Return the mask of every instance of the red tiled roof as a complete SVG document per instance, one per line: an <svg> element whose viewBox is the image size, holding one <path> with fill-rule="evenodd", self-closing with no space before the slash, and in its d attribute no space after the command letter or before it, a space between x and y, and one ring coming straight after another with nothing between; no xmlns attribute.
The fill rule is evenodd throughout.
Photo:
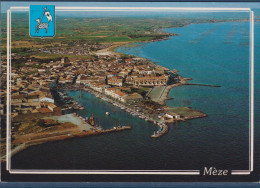
<svg viewBox="0 0 260 188"><path fill-rule="evenodd" d="M46 108L41 108L37 110L41 113L48 113L52 112L50 109Z"/></svg>
<svg viewBox="0 0 260 188"><path fill-rule="evenodd" d="M42 92L41 91L37 91L37 92L30 93L29 96L33 96L42 94Z"/></svg>
<svg viewBox="0 0 260 188"><path fill-rule="evenodd" d="M45 122L48 123L52 122L54 120L50 119L44 119Z"/></svg>
<svg viewBox="0 0 260 188"><path fill-rule="evenodd" d="M115 93L122 97L123 96L126 94L120 91L116 91Z"/></svg>

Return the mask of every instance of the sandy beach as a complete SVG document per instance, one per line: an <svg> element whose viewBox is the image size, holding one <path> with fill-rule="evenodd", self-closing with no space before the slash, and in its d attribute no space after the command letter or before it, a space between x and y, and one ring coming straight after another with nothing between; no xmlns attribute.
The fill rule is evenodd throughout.
<svg viewBox="0 0 260 188"><path fill-rule="evenodd" d="M99 50L95 52L94 53L94 54L99 55L105 55L109 56L114 55L119 55L120 53L114 51L115 48L129 43L130 42L115 42L112 44L113 45L109 47L101 50Z"/></svg>

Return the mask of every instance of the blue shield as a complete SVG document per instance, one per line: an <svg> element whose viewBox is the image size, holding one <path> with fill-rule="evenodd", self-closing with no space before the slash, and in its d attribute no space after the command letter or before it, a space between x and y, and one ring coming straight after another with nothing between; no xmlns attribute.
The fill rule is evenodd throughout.
<svg viewBox="0 0 260 188"><path fill-rule="evenodd" d="M30 36L33 37L42 37L40 38L47 37L54 37L55 35L55 5L30 5Z"/></svg>

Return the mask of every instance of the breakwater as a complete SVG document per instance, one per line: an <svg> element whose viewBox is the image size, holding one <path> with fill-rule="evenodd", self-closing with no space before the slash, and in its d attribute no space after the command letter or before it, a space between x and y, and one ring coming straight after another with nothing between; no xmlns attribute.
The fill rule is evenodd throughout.
<svg viewBox="0 0 260 188"><path fill-rule="evenodd" d="M165 124L164 125L163 124L157 132L153 132L155 133L150 137L154 138L158 138L162 136L168 132L169 127Z"/></svg>
<svg viewBox="0 0 260 188"><path fill-rule="evenodd" d="M190 83L185 84L188 85L192 85L201 86L214 87L222 87L218 85L202 84Z"/></svg>
<svg viewBox="0 0 260 188"><path fill-rule="evenodd" d="M168 128L166 124L161 119L157 118L156 119L156 114L152 116L151 114L148 114L143 111L141 110L143 109L138 109L133 106L122 103L119 102L113 99L106 96L106 95L99 92L92 90L94 89L88 88L86 87L84 90L94 95L98 98L102 99L102 100L107 102L129 113L133 116L137 116L138 118L143 119L146 121L148 121L154 123L155 125L160 127L163 126ZM161 136L168 132L163 132L164 133L159 135Z"/></svg>
<svg viewBox="0 0 260 188"><path fill-rule="evenodd" d="M88 93L84 92L80 102L84 104L85 110L77 112L81 115L85 114L92 115L87 109L95 110L97 118L104 119L100 124L112 127L115 123L114 118L118 120L121 125L132 125L131 131L123 131L118 134L104 134L100 136L91 136L80 139L66 140L49 144L44 144L29 148L19 153L12 158L12 167L18 169L79 169L132 170L184 170L191 169L195 170L215 164L227 169L248 169L248 147L248 99L247 95L248 77L248 58L243 54L248 54L248 47L244 46L237 48L236 43L224 45L222 42L232 23L225 23L217 30L211 34L200 43L190 44L189 42L211 27L211 24L195 24L180 28L168 29L181 34L165 41L150 43L143 47L132 49L138 52L137 56L146 57L172 69L176 68L186 77L191 77L198 83L213 83L222 86L218 88L212 87L196 87L186 86L173 88L168 95L175 99L166 101L168 106L190 106L208 113L208 117L189 121L183 121L169 126L169 132L158 140L149 138L157 128L148 122L132 116L124 111L104 102ZM70 96L78 96L79 92L70 90ZM104 115L106 111L112 112L108 118ZM256 37L260 30L258 29L255 33ZM68 152L74 154L68 156ZM236 40L240 39L238 34ZM260 52L255 54L259 56Z"/></svg>
<svg viewBox="0 0 260 188"><path fill-rule="evenodd" d="M114 127L111 129L99 130L101 129L89 131L79 131L71 130L60 132L54 133L50 133L46 134L34 139L30 139L27 141L22 143L11 149L11 154L10 152L11 157L16 154L26 149L31 146L37 145L50 142L65 140L70 139L82 137L86 137L91 136L104 134L109 133L122 131L131 129L131 126L117 126L119 127ZM1 162L5 162L6 160L6 155L1 157ZM24 135L25 137L28 135Z"/></svg>

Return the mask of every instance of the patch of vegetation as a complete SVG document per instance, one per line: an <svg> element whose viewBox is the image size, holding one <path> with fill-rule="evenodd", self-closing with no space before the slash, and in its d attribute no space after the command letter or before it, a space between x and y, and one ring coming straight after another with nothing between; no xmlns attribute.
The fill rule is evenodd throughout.
<svg viewBox="0 0 260 188"><path fill-rule="evenodd" d="M162 106L160 104L151 100L143 100L142 102L146 107L147 108L154 110L159 108Z"/></svg>
<svg viewBox="0 0 260 188"><path fill-rule="evenodd" d="M37 38L33 38L29 36L29 17L28 13L12 13L12 52L22 56L29 56L39 58L59 58L63 55L45 53L39 54L38 49L58 47L64 48L74 46L75 42L80 45L85 44L115 43L118 42L140 42L164 38L173 35L162 30L166 28L182 27L192 23L206 23L220 21L228 21L228 18L223 19L219 18L197 17L176 17L172 16L166 17L108 17L101 18L91 17L71 17L66 18L62 17L56 17L56 34L54 38L45 38L41 39ZM1 27L1 47L2 55L6 54L6 36L7 29L6 14L1 14L2 18ZM72 60L80 57L87 58L87 56L70 55ZM33 52L29 50L33 48ZM233 22L236 19L232 18ZM97 50L95 47L93 50Z"/></svg>
<svg viewBox="0 0 260 188"><path fill-rule="evenodd" d="M38 132L42 129L41 128L38 123L39 120L34 119L31 121L26 121L22 123L21 124L18 129L17 133L20 134L26 134Z"/></svg>
<svg viewBox="0 0 260 188"><path fill-rule="evenodd" d="M73 128L77 128L79 126L72 124L74 123L66 122L65 123L53 125L54 126L49 126L42 130L44 131L41 132L52 132L61 130Z"/></svg>
<svg viewBox="0 0 260 188"><path fill-rule="evenodd" d="M185 107L168 107L167 110L169 112L175 113L185 117L190 117L199 116L203 113L196 110L191 109L193 108Z"/></svg>
<svg viewBox="0 0 260 188"><path fill-rule="evenodd" d="M136 57L132 55L122 54L121 57L123 60L131 58L132 58Z"/></svg>
<svg viewBox="0 0 260 188"><path fill-rule="evenodd" d="M145 41L153 39L163 38L170 35L168 33L161 31L161 28L175 27L184 26L183 21L175 18L136 18L126 17L122 18L118 17L102 18L72 18L56 17L56 34L54 38L50 39L46 38L42 39L35 38L31 38L28 33L29 29L29 18L28 14L20 13L14 13L12 16L12 49L17 48L16 53L24 53L31 48L39 48L45 46L53 47L62 44L64 41L68 44L77 41L81 43L86 43L90 44L99 43L124 42L132 42ZM1 24L2 28L1 38L2 42L2 49L6 49L6 20L5 18ZM20 41L18 44L14 43L14 41Z"/></svg>
<svg viewBox="0 0 260 188"><path fill-rule="evenodd" d="M136 92L137 93L143 96L144 97L145 97L147 93L147 92L151 89L146 87L140 88L135 88L131 87L131 89L126 91L128 94L132 94Z"/></svg>

